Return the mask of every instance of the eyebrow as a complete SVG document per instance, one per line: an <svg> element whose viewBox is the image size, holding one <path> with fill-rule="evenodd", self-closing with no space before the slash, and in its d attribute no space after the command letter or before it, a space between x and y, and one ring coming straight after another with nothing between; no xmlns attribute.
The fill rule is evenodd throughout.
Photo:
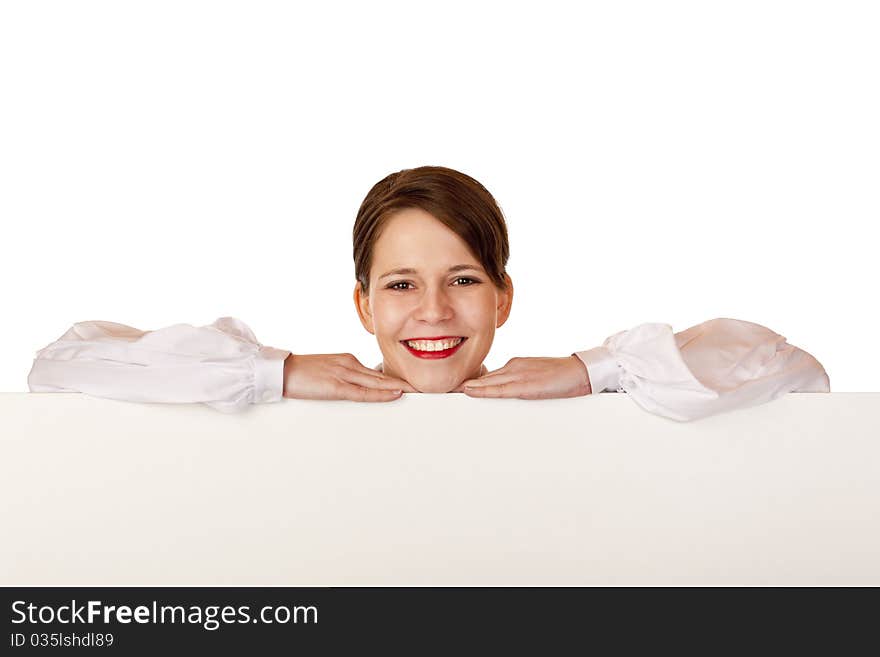
<svg viewBox="0 0 880 657"><path fill-rule="evenodd" d="M413 275L417 274L417 270L413 268L397 268L389 271L379 277L379 280L389 276L398 275ZM452 273L466 270L483 271L480 267L468 264L461 264L450 267L447 271L447 273Z"/></svg>

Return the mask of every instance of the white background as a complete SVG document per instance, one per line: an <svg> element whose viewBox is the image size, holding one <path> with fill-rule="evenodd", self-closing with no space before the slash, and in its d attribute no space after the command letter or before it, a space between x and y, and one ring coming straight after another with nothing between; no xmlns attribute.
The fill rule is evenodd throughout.
<svg viewBox="0 0 880 657"><path fill-rule="evenodd" d="M878 244L873 232L880 215L880 8L873 2L707 2L521 3L437 2L4 2L0 7L0 191L2 310L0 391L24 391L33 355L77 321L102 318L149 330L181 322L204 325L225 314L246 320L262 343L305 353L350 351L371 367L382 358L354 313L351 229L358 206L372 184L392 171L425 164L451 166L477 178L495 195L508 220L515 299L511 320L499 331L487 364L492 370L514 356L562 355L595 346L613 333L647 321L669 322L676 331L717 316L763 323L818 357L830 375L832 391L876 390Z"/></svg>

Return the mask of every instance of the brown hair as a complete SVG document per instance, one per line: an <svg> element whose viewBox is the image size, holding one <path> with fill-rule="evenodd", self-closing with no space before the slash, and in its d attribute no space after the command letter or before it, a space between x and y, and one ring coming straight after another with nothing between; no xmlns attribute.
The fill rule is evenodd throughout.
<svg viewBox="0 0 880 657"><path fill-rule="evenodd" d="M506 290L505 269L510 254L506 224L501 210L494 198L481 183L467 175L449 168L437 166L422 166L390 174L374 185L363 201L357 214L353 230L353 251L356 277L364 293L368 293L373 250L385 223L394 212L407 208L419 208L429 213L461 237L498 288Z"/></svg>

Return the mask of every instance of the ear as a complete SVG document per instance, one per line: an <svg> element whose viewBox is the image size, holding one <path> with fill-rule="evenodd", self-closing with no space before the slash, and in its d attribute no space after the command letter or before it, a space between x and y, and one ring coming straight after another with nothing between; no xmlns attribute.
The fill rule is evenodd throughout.
<svg viewBox="0 0 880 657"><path fill-rule="evenodd" d="M496 328L501 327L507 320L510 314L513 298L514 289L512 281L509 275L505 274L505 279L507 286L506 290L499 290L498 296Z"/></svg>
<svg viewBox="0 0 880 657"><path fill-rule="evenodd" d="M375 334L373 326L372 311L371 313L369 295L363 293L359 280L355 285L353 298L358 315L363 326L371 334Z"/></svg>

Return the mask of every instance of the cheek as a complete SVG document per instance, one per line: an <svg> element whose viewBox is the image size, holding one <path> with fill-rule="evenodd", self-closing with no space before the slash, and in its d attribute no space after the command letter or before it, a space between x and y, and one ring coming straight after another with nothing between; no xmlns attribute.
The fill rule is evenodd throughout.
<svg viewBox="0 0 880 657"><path fill-rule="evenodd" d="M392 298L384 298L375 302L373 306L373 316L374 328L378 337L396 338L397 333L401 330L409 313L409 307L405 300Z"/></svg>
<svg viewBox="0 0 880 657"><path fill-rule="evenodd" d="M484 297L481 296L469 301L469 303L462 305L459 311L459 318L472 330L481 334L485 334L494 330L496 314L494 298Z"/></svg>

